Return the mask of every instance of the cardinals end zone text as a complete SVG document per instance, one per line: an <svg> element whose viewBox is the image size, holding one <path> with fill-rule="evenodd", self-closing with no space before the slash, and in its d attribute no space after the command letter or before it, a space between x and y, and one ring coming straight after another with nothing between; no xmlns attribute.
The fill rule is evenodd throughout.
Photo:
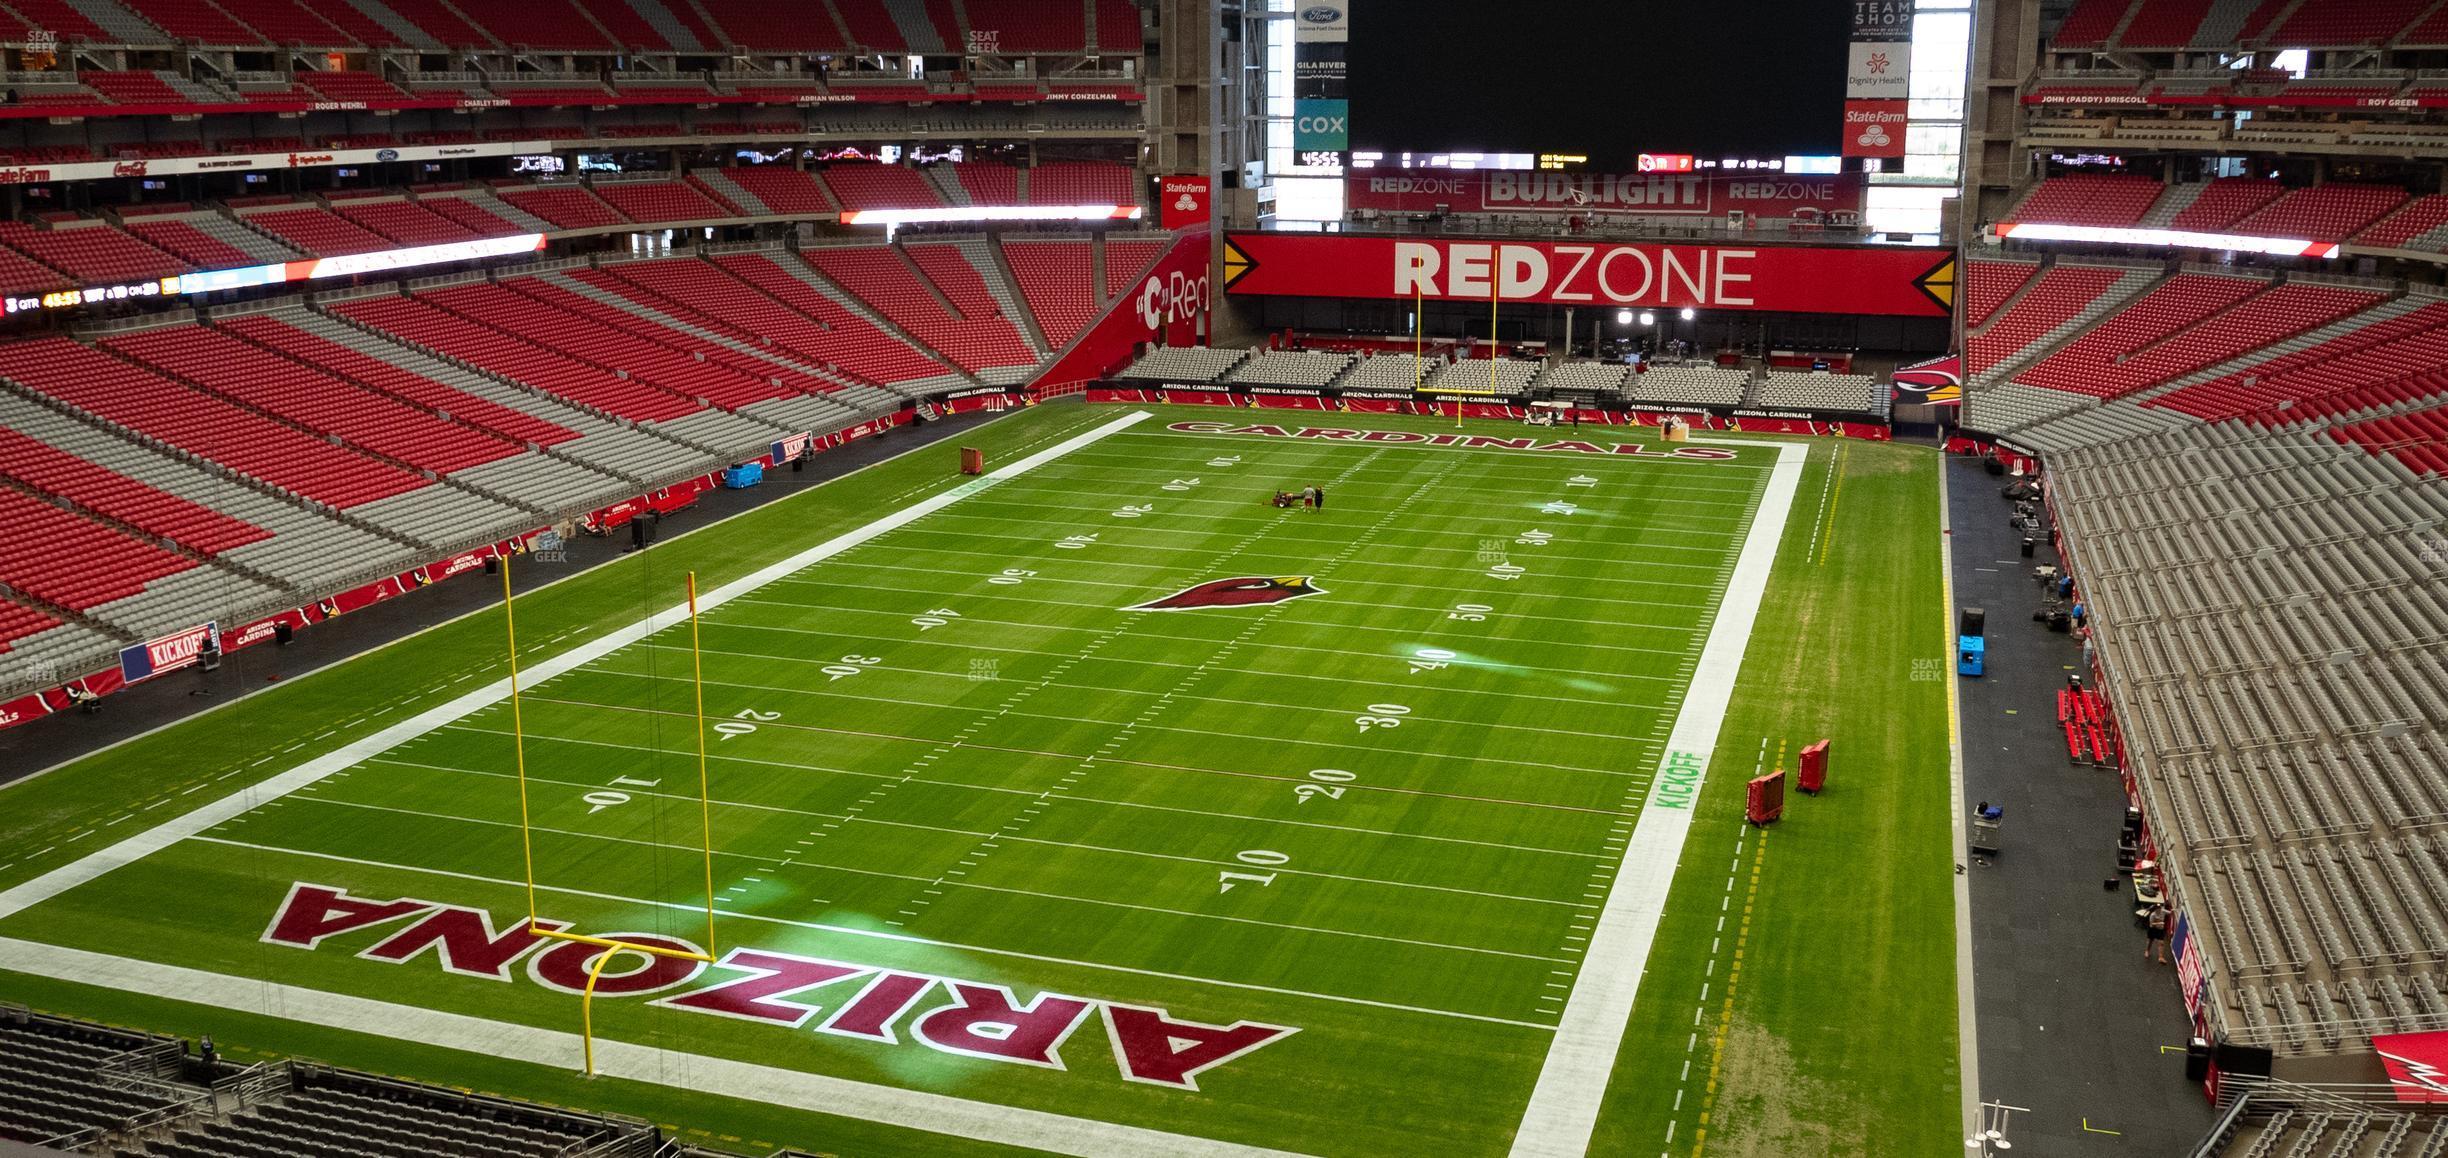
<svg viewBox="0 0 2448 1158"><path fill-rule="evenodd" d="M1292 1027L1248 1021L1214 1024L1176 1019L1161 1008L1041 992L1027 1002L1003 985L751 948L731 948L712 968L721 978L702 984L709 966L697 961L615 949L594 990L598 998L652 997L655 1006L811 1032L877 1046L916 1045L939 1053L1065 1071L1064 1043L1094 1015L1103 1024L1120 1077L1125 1081L1196 1091L1198 1075L1298 1032ZM381 931L354 953L361 960L397 965L423 963L447 973L511 984L520 976L549 989L580 994L601 946L538 938L523 918L504 926L483 910L409 898L379 899L351 895L343 888L300 882L293 885L259 940L268 944L315 951L328 939ZM687 952L703 952L688 942L655 934L613 931L599 937ZM540 920L537 927L560 932L566 923Z"/></svg>

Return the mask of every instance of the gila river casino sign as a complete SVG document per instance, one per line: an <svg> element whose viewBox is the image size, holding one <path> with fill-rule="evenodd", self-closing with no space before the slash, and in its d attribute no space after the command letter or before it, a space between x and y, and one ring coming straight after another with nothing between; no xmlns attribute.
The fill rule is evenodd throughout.
<svg viewBox="0 0 2448 1158"><path fill-rule="evenodd" d="M1957 276L1955 252L1945 248L1626 243L1511 242L1381 237L1346 234L1232 233L1224 252L1225 288L1230 294L1402 300L1414 299L1615 307L1682 308L1944 318L1952 313Z"/></svg>

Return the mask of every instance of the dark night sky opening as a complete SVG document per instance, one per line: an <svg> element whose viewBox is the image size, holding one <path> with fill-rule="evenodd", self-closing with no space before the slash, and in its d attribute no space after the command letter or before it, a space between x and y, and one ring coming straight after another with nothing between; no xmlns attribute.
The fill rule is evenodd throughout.
<svg viewBox="0 0 2448 1158"><path fill-rule="evenodd" d="M1349 57L1353 147L1363 150L1456 150L1588 153L1594 170L1630 171L1638 152L1690 152L1706 157L1836 153L1840 135L1849 8L1842 0L1396 0L1380 4L1354 1Z"/></svg>

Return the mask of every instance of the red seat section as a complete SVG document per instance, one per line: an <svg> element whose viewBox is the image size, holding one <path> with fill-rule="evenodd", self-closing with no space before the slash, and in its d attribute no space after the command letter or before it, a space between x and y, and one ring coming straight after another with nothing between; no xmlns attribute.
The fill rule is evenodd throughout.
<svg viewBox="0 0 2448 1158"><path fill-rule="evenodd" d="M1059 350L1096 318L1098 303L1094 288L1092 247L1087 241L1031 241L1006 239L1002 247L1019 287L1048 343Z"/></svg>
<svg viewBox="0 0 2448 1158"><path fill-rule="evenodd" d="M595 23L611 33L622 48L652 53L676 51L676 47L627 0L577 0L577 4ZM686 9L688 0L671 0L666 6L667 10ZM706 44L709 50L723 47L715 44Z"/></svg>
<svg viewBox="0 0 2448 1158"><path fill-rule="evenodd" d="M928 208L943 206L943 201L923 175L914 170L896 165L850 163L834 166L823 171L822 180L845 211L873 209Z"/></svg>
<svg viewBox="0 0 2448 1158"><path fill-rule="evenodd" d="M0 489L0 520L10 527L10 534L0 537L0 581L27 595L79 612L142 592L150 581L194 567L193 561L16 491Z"/></svg>
<svg viewBox="0 0 2448 1158"><path fill-rule="evenodd" d="M1126 207L1138 204L1137 180L1130 166L1104 162L1050 162L1036 166L1029 174L1029 201L1038 205L1113 205Z"/></svg>
<svg viewBox="0 0 2448 1158"><path fill-rule="evenodd" d="M2390 319L2363 326L2330 340L2295 351L2214 380L2170 391L2145 403L2208 419L2250 414L2280 405L2340 397L2376 384L2435 375L2448 366L2448 304L2430 304Z"/></svg>
<svg viewBox="0 0 2448 1158"><path fill-rule="evenodd" d="M642 334L646 323L626 313L611 316L607 308L570 292L528 278L497 285L478 284L431 291L422 296L465 317L509 334L532 335L534 340L610 371L614 366L631 377L685 398L701 398L729 410L795 392L757 376L658 344Z"/></svg>
<svg viewBox="0 0 2448 1158"><path fill-rule="evenodd" d="M228 14L209 0L122 0L123 4L175 38L207 45L256 45L266 43L261 35L230 18Z"/></svg>
<svg viewBox="0 0 2448 1158"><path fill-rule="evenodd" d="M2001 261L1969 260L1966 264L1966 303L1964 309L1964 321L1967 326L1977 326L1985 322L2026 282L2038 268L2036 263Z"/></svg>
<svg viewBox="0 0 2448 1158"><path fill-rule="evenodd" d="M1151 241L1113 241L1106 244L1106 282L1105 297L1111 299L1137 288L1138 280L1163 252L1164 243Z"/></svg>
<svg viewBox="0 0 2448 1158"><path fill-rule="evenodd" d="M828 277L930 347L946 355L963 368L974 371L989 367L1034 363L1034 355L1007 321L993 317L968 321L948 313L897 254L886 246L811 250L802 254Z"/></svg>
<svg viewBox="0 0 2448 1158"><path fill-rule="evenodd" d="M345 0L334 3L315 3L310 0L214 0L221 8L277 43L316 46L345 46L363 44L372 47L393 47L401 44L400 38L379 22L363 14Z"/></svg>
<svg viewBox="0 0 2448 1158"><path fill-rule="evenodd" d="M680 180L605 183L594 187L597 196L633 222L703 221L738 216L741 211L718 203L699 188Z"/></svg>
<svg viewBox="0 0 2448 1158"><path fill-rule="evenodd" d="M2164 184L2153 178L2124 174L2076 174L2053 176L2041 182L2007 218L2012 221L2107 227L2130 227L2136 224L2165 190Z"/></svg>
<svg viewBox="0 0 2448 1158"><path fill-rule="evenodd" d="M2373 46L2397 35L2433 7L2432 0L2303 0L2269 36L2270 43L2283 47L2330 48Z"/></svg>
<svg viewBox="0 0 2448 1158"><path fill-rule="evenodd" d="M522 452L522 447L471 426L454 423L385 396L296 363L235 336L200 327L174 327L143 332L107 341L105 345L239 402L311 430L332 435L371 452L443 475Z"/></svg>
<svg viewBox="0 0 2448 1158"><path fill-rule="evenodd" d="M407 99L409 94L389 82L371 73L352 71L310 71L296 74L298 81L328 101L358 102L397 101Z"/></svg>
<svg viewBox="0 0 2448 1158"><path fill-rule="evenodd" d="M44 493L63 498L100 515L174 541L208 557L270 537L268 531L96 465L15 432L0 428L0 476Z"/></svg>
<svg viewBox="0 0 2448 1158"><path fill-rule="evenodd" d="M616 417L642 422L661 421L696 413L704 408L692 399L633 378L622 378L601 367L479 323L425 299L386 296L347 302L335 307L333 312L422 347Z"/></svg>
<svg viewBox="0 0 2448 1158"><path fill-rule="evenodd" d="M626 224L626 218L585 188L576 186L549 186L505 189L498 192L502 200L561 229L583 229Z"/></svg>
<svg viewBox="0 0 2448 1158"><path fill-rule="evenodd" d="M1984 330L1968 339L1967 373L1977 373L1992 369L2067 322L2113 287L2126 271L2106 268L2060 265L2047 271L2014 305L1992 319Z"/></svg>
<svg viewBox="0 0 2448 1158"><path fill-rule="evenodd" d="M825 214L838 211L839 207L812 174L782 166L775 165L722 169L721 174L762 202L776 214L797 215Z"/></svg>
<svg viewBox="0 0 2448 1158"><path fill-rule="evenodd" d="M799 7L762 0L696 0L698 6L711 18L721 39L721 46L752 46L762 49L795 52L839 53L850 47L824 6ZM841 5L845 21L856 12L880 21L884 30L893 28L889 14L885 13L879 0L852 0ZM889 45L869 42L869 46L897 51L903 50L896 30ZM677 6L679 0L667 0L667 6Z"/></svg>
<svg viewBox="0 0 2448 1158"><path fill-rule="evenodd" d="M529 414L434 381L354 349L300 329L273 315L252 315L218 322L215 327L295 360L405 400L425 410L442 414L512 440L549 446L578 437L575 432Z"/></svg>
<svg viewBox="0 0 2448 1158"><path fill-rule="evenodd" d="M746 285L818 324L830 335L819 349L830 362L846 368L871 381L890 384L950 374L950 369L840 305L770 257L760 254L730 254L714 258L712 264ZM795 257L781 256L777 260L796 261Z"/></svg>
<svg viewBox="0 0 2448 1158"><path fill-rule="evenodd" d="M417 489L429 481L414 473L334 445L324 438L288 426L68 339L51 337L0 346L0 375L78 408L311 499L346 508Z"/></svg>
<svg viewBox="0 0 2448 1158"><path fill-rule="evenodd" d="M1075 52L1087 47L1086 6L1070 2L1046 3L1041 0L967 0L971 36L989 40L997 51L1008 53Z"/></svg>
<svg viewBox="0 0 2448 1158"><path fill-rule="evenodd" d="M2433 194L2413 198L2398 209L2367 228L2352 239L2356 245L2374 248L2405 248L2417 237L2448 224L2448 195Z"/></svg>
<svg viewBox="0 0 2448 1158"><path fill-rule="evenodd" d="M2360 446L2373 453L2387 453L2418 473L2429 475L2448 475L2448 409L2435 408L2390 416L2334 428L2329 433L2340 441Z"/></svg>
<svg viewBox="0 0 2448 1158"><path fill-rule="evenodd" d="M516 48L581 51L610 51L618 49L577 8L571 0L517 0L513 2L467 3L454 6L506 45Z"/></svg>
<svg viewBox="0 0 2448 1158"><path fill-rule="evenodd" d="M328 210L309 207L303 208L255 212L241 218L246 224L311 255L328 256L377 251L396 247L395 243Z"/></svg>
<svg viewBox="0 0 2448 1158"><path fill-rule="evenodd" d="M2290 191L2232 226L2236 232L2260 236L2329 241L2343 240L2390 213L2409 197L2404 188L2350 183L2332 183Z"/></svg>
<svg viewBox="0 0 2448 1158"><path fill-rule="evenodd" d="M6 653L16 641L60 625L61 620L44 612L10 602L0 601L0 653Z"/></svg>
<svg viewBox="0 0 2448 1158"><path fill-rule="evenodd" d="M1014 206L1023 204L1018 187L1019 170L1010 166L992 163L961 163L953 165L952 170L960 186L975 206Z"/></svg>
<svg viewBox="0 0 2448 1158"><path fill-rule="evenodd" d="M2051 47L2062 50L2097 49L2105 46L2109 36L2136 2L2148 4L2149 0L2078 0L2062 22Z"/></svg>
<svg viewBox="0 0 2448 1158"><path fill-rule="evenodd" d="M2285 187L2276 181L2250 178L2222 178L2208 183L2193 202L2177 213L2170 222L2170 227L2179 230L2210 232L2224 231L2285 193Z"/></svg>
<svg viewBox="0 0 2448 1158"><path fill-rule="evenodd" d="M209 270L232 269L258 265L263 262L205 233L186 221L137 217L127 219L126 227L128 231L164 251L176 255L196 268Z"/></svg>
<svg viewBox="0 0 2448 1158"><path fill-rule="evenodd" d="M433 211L424 204L399 200L335 202L334 212L356 226L384 237L397 246L421 246L471 240L480 235L468 227Z"/></svg>
<svg viewBox="0 0 2448 1158"><path fill-rule="evenodd" d="M681 383L730 409L796 393L824 393L836 385L812 374L778 350L771 356L747 352L538 279L520 279L504 283L507 287L580 320L615 332L626 345L623 364L660 364L667 384ZM753 336L724 323L697 328L719 330L736 342L753 342ZM696 321L664 311L673 320L696 326ZM595 346L578 347L578 351L592 357Z"/></svg>
<svg viewBox="0 0 2448 1158"><path fill-rule="evenodd" d="M148 280L186 271L189 264L115 228L97 222L43 230L20 222L0 222L0 242L69 274L83 284L97 285Z"/></svg>
<svg viewBox="0 0 2448 1158"><path fill-rule="evenodd" d="M427 196L417 203L427 210L457 224L478 236L506 236L524 233L527 229L496 214L477 201L458 196Z"/></svg>
<svg viewBox="0 0 2448 1158"><path fill-rule="evenodd" d="M2147 383L2133 382L2123 369L2134 354L2267 288L2267 280L2185 274L2169 279L2063 347L2014 375L2016 382L2113 398Z"/></svg>
<svg viewBox="0 0 2448 1158"><path fill-rule="evenodd" d="M490 50L497 47L495 41L460 15L459 10L438 0L382 0L383 5L447 46L456 47L470 47Z"/></svg>

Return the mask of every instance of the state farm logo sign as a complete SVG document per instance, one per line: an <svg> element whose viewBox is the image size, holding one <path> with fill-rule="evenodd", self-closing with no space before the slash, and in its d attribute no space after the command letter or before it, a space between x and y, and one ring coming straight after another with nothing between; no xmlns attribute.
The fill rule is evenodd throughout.
<svg viewBox="0 0 2448 1158"><path fill-rule="evenodd" d="M1162 229L1173 230L1204 222L1209 218L1208 209L1212 193L1210 179L1204 176L1167 176L1159 178L1159 223Z"/></svg>
<svg viewBox="0 0 2448 1158"><path fill-rule="evenodd" d="M1204 275L1194 280L1182 272L1150 276L1137 295L1135 307L1138 318L1148 331L1155 331L1172 324L1193 318L1203 311L1209 297L1209 280Z"/></svg>
<svg viewBox="0 0 2448 1158"><path fill-rule="evenodd" d="M1908 119L1906 100L1847 100L1845 110L1843 154L1849 157L1899 158L1905 155L1905 131Z"/></svg>

